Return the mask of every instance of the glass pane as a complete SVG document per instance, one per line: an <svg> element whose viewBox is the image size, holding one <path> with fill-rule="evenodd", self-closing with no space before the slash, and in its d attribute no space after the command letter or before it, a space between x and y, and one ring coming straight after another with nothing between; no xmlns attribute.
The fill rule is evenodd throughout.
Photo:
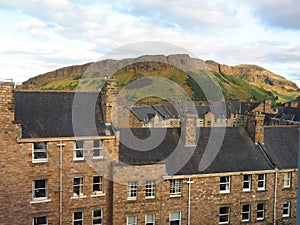
<svg viewBox="0 0 300 225"><path fill-rule="evenodd" d="M243 213L242 216L242 220L248 220L249 218L249 214L247 213Z"/></svg>
<svg viewBox="0 0 300 225"><path fill-rule="evenodd" d="M47 143L45 142L36 142L38 143L34 143L34 149L47 149Z"/></svg>
<svg viewBox="0 0 300 225"><path fill-rule="evenodd" d="M98 219L94 219L93 222L94 225L102 224L102 219L100 218Z"/></svg>
<svg viewBox="0 0 300 225"><path fill-rule="evenodd" d="M35 190L35 198L39 198L46 197L46 190L44 189L38 189L40 190Z"/></svg>
<svg viewBox="0 0 300 225"><path fill-rule="evenodd" d="M259 211L258 213L257 211L257 218L263 218L263 212Z"/></svg>
<svg viewBox="0 0 300 225"><path fill-rule="evenodd" d="M94 157L99 156L100 156L100 149L94 149L93 151L93 155Z"/></svg>
<svg viewBox="0 0 300 225"><path fill-rule="evenodd" d="M131 224L135 224L135 216L129 216L128 219L128 223Z"/></svg>
<svg viewBox="0 0 300 225"><path fill-rule="evenodd" d="M171 218L169 219L173 220L177 220L180 219L180 212L175 212L171 213Z"/></svg>
<svg viewBox="0 0 300 225"><path fill-rule="evenodd" d="M180 221L172 221L171 220L170 225L179 225L180 223Z"/></svg>
<svg viewBox="0 0 300 225"><path fill-rule="evenodd" d="M77 149L82 148L83 148L83 141L76 141L76 147Z"/></svg>
<svg viewBox="0 0 300 225"><path fill-rule="evenodd" d="M46 180L36 180L35 183L35 188L45 188L46 186Z"/></svg>
<svg viewBox="0 0 300 225"><path fill-rule="evenodd" d="M100 176L94 176L93 179L93 183L99 183L100 181Z"/></svg>
<svg viewBox="0 0 300 225"><path fill-rule="evenodd" d="M257 204L257 210L263 210L264 208L264 204Z"/></svg>
<svg viewBox="0 0 300 225"><path fill-rule="evenodd" d="M74 215L74 220L82 219L82 212L75 212Z"/></svg>
<svg viewBox="0 0 300 225"><path fill-rule="evenodd" d="M243 205L243 212L248 212L250 207L249 205Z"/></svg>
<svg viewBox="0 0 300 225"><path fill-rule="evenodd" d="M34 225L42 225L47 224L47 217L45 216L43 217L38 217L34 218Z"/></svg>
<svg viewBox="0 0 300 225"><path fill-rule="evenodd" d="M100 145L99 140L94 140L94 148L96 148L100 147Z"/></svg>
<svg viewBox="0 0 300 225"><path fill-rule="evenodd" d="M221 207L220 210L220 214L227 214L228 212L228 208L226 207Z"/></svg>
<svg viewBox="0 0 300 225"><path fill-rule="evenodd" d="M81 183L81 181L80 183L81 178L74 178L74 185L77 185Z"/></svg>
<svg viewBox="0 0 300 225"><path fill-rule="evenodd" d="M82 225L84 223L81 221L74 221L74 225Z"/></svg>
<svg viewBox="0 0 300 225"><path fill-rule="evenodd" d="M229 181L229 177L227 176L223 176L225 177L220 177L220 182L223 183L228 182Z"/></svg>
<svg viewBox="0 0 300 225"><path fill-rule="evenodd" d="M47 153L45 152L34 152L34 159L40 159L47 158Z"/></svg>
<svg viewBox="0 0 300 225"><path fill-rule="evenodd" d="M154 218L154 215L152 214L148 214L146 217L146 222L153 222Z"/></svg>
<svg viewBox="0 0 300 225"><path fill-rule="evenodd" d="M78 158L82 158L83 156L83 150L76 150L76 157Z"/></svg>
<svg viewBox="0 0 300 225"><path fill-rule="evenodd" d="M101 210L94 210L93 216L96 217L101 217Z"/></svg>

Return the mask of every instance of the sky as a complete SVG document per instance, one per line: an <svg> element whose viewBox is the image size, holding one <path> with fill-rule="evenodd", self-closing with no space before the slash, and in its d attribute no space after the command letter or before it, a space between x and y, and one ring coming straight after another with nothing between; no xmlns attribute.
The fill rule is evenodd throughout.
<svg viewBox="0 0 300 225"><path fill-rule="evenodd" d="M235 0L184 0L173 1L155 0L111 0L107 1L85 0L22 0L0 0L0 80L13 79L14 82L23 82L31 77L63 67L97 61L104 58L108 52L120 47L138 42L151 41L159 41L182 47L192 53L198 58L205 60L213 60L222 64L232 65L245 64L256 64L297 83L300 88L300 8L297 0L245 0L241 1Z"/></svg>

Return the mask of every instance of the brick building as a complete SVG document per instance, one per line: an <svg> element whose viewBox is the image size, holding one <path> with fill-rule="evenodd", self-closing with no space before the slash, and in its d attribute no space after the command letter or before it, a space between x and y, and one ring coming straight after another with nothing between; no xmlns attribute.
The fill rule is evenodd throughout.
<svg viewBox="0 0 300 225"><path fill-rule="evenodd" d="M257 112L246 116L248 122L246 128L238 126L226 127L213 127L197 126L199 115L176 115L180 119L180 126L174 125L167 128L153 126L153 129L124 127L117 129L114 125L113 107L119 107L115 103L116 90L112 81L103 93L75 93L80 100L76 107L76 115L74 115L74 92L41 92L15 91L13 83L0 83L0 163L1 167L0 186L0 224L109 224L113 225L124 224L171 224L193 225L206 224L264 224L268 221L282 219L295 225L296 209L296 200L298 144L298 127L264 126L264 115ZM86 123L81 115L86 113L85 103L96 99L94 119L95 123ZM154 146L153 142L164 134L162 140ZM223 138L211 140L212 134Z"/></svg>

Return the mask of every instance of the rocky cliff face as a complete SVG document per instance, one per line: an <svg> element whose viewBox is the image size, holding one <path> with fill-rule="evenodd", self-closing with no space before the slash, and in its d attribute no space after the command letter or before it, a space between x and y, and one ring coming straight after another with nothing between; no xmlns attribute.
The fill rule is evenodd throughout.
<svg viewBox="0 0 300 225"><path fill-rule="evenodd" d="M200 59L192 58L185 54L167 55L147 55L136 58L117 60L108 59L94 63L89 63L82 65L72 66L63 68L34 77L25 82L18 88L25 89L52 90L50 89L61 90L75 90L83 75L87 79L86 85L92 84L94 79L100 75L104 76L112 74L118 79L119 85L124 86L128 83L142 76L164 76L176 82L183 87L191 94L200 91L183 71L187 71L199 74L199 71L213 71L213 75L223 90L226 99L231 100L244 100L253 96L259 100L265 98L269 98L276 99L283 102L288 101L300 96L300 91L296 84L259 66L253 65L243 65L231 66L225 65L212 61L204 61Z"/></svg>
<svg viewBox="0 0 300 225"><path fill-rule="evenodd" d="M261 67L254 65L243 65L231 66L220 64L216 62L212 61L206 61L206 63L209 67L209 68L218 73L221 73L241 78L246 81L255 84L253 85L258 84L261 82L268 84L272 86L277 85L285 85L290 87L296 90L298 88L296 84L292 82L287 80L281 76L275 74Z"/></svg>

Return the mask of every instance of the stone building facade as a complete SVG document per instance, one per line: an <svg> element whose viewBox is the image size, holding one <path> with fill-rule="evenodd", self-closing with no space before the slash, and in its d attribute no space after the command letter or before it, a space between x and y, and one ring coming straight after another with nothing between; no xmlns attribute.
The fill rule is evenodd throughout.
<svg viewBox="0 0 300 225"><path fill-rule="evenodd" d="M186 116L184 137L178 137L180 126L174 125L161 144L148 153L142 152L124 145L122 139L128 130L116 130L112 123L113 115L105 117L99 129L112 132L99 132L99 135L92 135L88 132L76 137L63 128L70 122L67 117L62 121L66 124L54 124L53 129L49 131L44 122L37 119L39 127L32 123L31 129L25 120L37 115L48 116L34 107L24 109L16 108L20 103L20 99L25 101L43 95L43 101L49 101L49 105L34 105L42 108L57 107L56 113L50 113L51 123L68 114L69 107L61 108L72 101L72 93L58 93L64 101L53 105L54 93L23 93L14 91L14 83L0 83L0 163L1 167L0 186L0 224L47 224L51 225L62 224L109 224L113 225L126 224L130 225L143 224L178 224L182 225L217 224L264 224L268 221L283 219L294 224L296 215L297 157L298 143L295 139L297 127L264 127L262 117L259 113L248 116L247 133L243 128L235 127L227 128L219 153L209 167L203 170L198 169L199 161L204 156L211 129L203 127L196 131L197 118ZM112 114L115 103L110 97L108 103L100 101L107 114ZM140 128L133 129L139 139L146 140L148 136L148 129ZM273 142L283 133L287 134L285 142L281 146ZM290 158L274 157L283 150ZM174 171L173 166L180 164L182 159L186 163ZM178 157L172 155L174 149L178 150ZM108 89L115 94L115 88ZM140 150L146 147L139 145Z"/></svg>

